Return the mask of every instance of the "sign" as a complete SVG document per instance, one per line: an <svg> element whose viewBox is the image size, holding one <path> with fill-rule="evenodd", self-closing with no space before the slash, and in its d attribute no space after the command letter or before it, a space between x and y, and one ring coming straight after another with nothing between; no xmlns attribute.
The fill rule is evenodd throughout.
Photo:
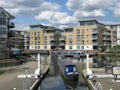
<svg viewBox="0 0 120 90"><path fill-rule="evenodd" d="M113 66L112 70L113 69L112 71L113 75L120 75L120 66Z"/></svg>

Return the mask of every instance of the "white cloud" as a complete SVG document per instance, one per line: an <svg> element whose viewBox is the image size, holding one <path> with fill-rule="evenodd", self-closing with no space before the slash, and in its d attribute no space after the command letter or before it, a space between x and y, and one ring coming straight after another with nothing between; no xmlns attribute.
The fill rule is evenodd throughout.
<svg viewBox="0 0 120 90"><path fill-rule="evenodd" d="M70 9L74 11L74 16L78 19L81 17L101 17L106 16L107 11L105 10L108 10L112 8L117 2L117 0L76 0L78 1L72 0L68 0L68 3L67 1L66 6Z"/></svg>
<svg viewBox="0 0 120 90"><path fill-rule="evenodd" d="M115 16L120 17L120 2L118 2L112 9Z"/></svg>
<svg viewBox="0 0 120 90"><path fill-rule="evenodd" d="M114 5L117 0L78 0L76 1L72 0L68 0L68 3L67 1L66 5L69 9L76 10L84 10L91 11L97 9L103 9L108 8L113 5Z"/></svg>
<svg viewBox="0 0 120 90"><path fill-rule="evenodd" d="M74 13L74 17L78 18L79 20L79 18L88 17L100 17L105 16L105 13L100 9L98 10L94 10L90 12L91 11L77 11Z"/></svg>
<svg viewBox="0 0 120 90"><path fill-rule="evenodd" d="M63 25L68 24L75 24L76 23L76 19L74 17L70 16L66 13L64 12L60 12L48 11L45 11L41 12L37 17L36 15L36 19L41 20L46 20L50 22L48 23L51 23L55 25L55 24L60 25L65 24Z"/></svg>
<svg viewBox="0 0 120 90"><path fill-rule="evenodd" d="M60 5L55 3L47 2L44 0L0 0L1 4L0 2L0 6L1 6L6 9L10 12L15 15L20 14L24 15L27 14L33 14L31 15L35 14L38 14L39 12L48 10L49 12L49 10L52 11L56 11L60 9Z"/></svg>

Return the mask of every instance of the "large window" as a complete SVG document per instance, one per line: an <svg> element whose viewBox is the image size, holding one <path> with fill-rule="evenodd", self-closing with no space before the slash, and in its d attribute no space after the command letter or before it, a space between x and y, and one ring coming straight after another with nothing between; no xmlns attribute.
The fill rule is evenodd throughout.
<svg viewBox="0 0 120 90"><path fill-rule="evenodd" d="M77 46L77 50L81 49L80 48L80 46Z"/></svg>
<svg viewBox="0 0 120 90"><path fill-rule="evenodd" d="M3 11L2 13L1 11L0 16L0 25L6 25L7 24L6 21L6 16Z"/></svg>
<svg viewBox="0 0 120 90"><path fill-rule="evenodd" d="M77 29L77 34L80 34L80 29Z"/></svg>
<svg viewBox="0 0 120 90"><path fill-rule="evenodd" d="M69 49L72 49L72 46L69 46Z"/></svg>
<svg viewBox="0 0 120 90"><path fill-rule="evenodd" d="M0 27L0 35L7 35L7 32L6 27Z"/></svg>

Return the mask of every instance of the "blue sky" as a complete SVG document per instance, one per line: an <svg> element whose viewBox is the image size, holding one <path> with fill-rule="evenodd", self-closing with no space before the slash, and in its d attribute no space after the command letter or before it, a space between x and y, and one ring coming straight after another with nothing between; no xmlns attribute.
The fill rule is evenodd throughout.
<svg viewBox="0 0 120 90"><path fill-rule="evenodd" d="M106 24L111 24L120 23L120 0L0 0L0 6L4 8L16 17L13 21L16 25L16 30L25 30L29 29L29 25L37 24L41 24L54 26L58 28L71 27L78 25L79 23L78 21L85 19L97 19L97 20Z"/></svg>

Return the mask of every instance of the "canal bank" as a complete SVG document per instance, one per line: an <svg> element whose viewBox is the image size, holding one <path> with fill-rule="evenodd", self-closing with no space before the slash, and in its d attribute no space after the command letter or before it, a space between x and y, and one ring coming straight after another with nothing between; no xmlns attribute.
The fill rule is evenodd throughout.
<svg viewBox="0 0 120 90"><path fill-rule="evenodd" d="M24 90L23 87L24 89L25 85L26 84L26 86L29 85L25 83L26 82L30 82L31 86L34 82L35 84L36 79L35 78L29 79L30 78L25 79L21 78L23 79L18 78L18 74L19 75L26 72L25 68L26 70L27 68L27 73L31 74L29 73L34 73L37 67L37 61L29 61L31 62L27 62L22 65L9 67L0 68L0 71L4 71L4 74L3 72L1 76L0 74L0 90L13 90L13 88L16 88L16 90ZM45 65L41 65L42 69L41 72L42 70L43 78L39 80L42 81L42 80L45 76L47 74L46 70L47 71L49 67L49 63L48 65L44 64ZM44 61L46 61L45 59ZM6 86L7 84L7 88Z"/></svg>
<svg viewBox="0 0 120 90"><path fill-rule="evenodd" d="M86 75L86 70L83 71L83 76L88 86L89 90L119 90L120 88L120 80L118 79L119 80L114 80L114 75L110 74L106 74L104 69L97 69L95 70L96 69L92 70L94 73L88 77Z"/></svg>

